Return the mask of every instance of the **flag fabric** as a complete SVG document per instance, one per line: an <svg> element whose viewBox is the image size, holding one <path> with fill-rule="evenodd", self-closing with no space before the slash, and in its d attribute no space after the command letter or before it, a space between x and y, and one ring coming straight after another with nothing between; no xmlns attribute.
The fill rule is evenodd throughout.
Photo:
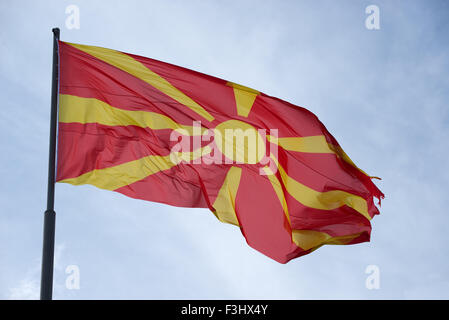
<svg viewBox="0 0 449 320"><path fill-rule="evenodd" d="M75 185L90 184L102 189L112 190L130 197L182 207L209 208L219 220L239 227L249 246L281 263L311 252L324 244L353 244L369 241L371 230L370 220L379 212L373 200L384 196L373 183L370 176L356 166L316 116L308 110L250 88L177 66L152 59L108 49L59 41L59 61L60 65L57 166L57 181Z"/></svg>

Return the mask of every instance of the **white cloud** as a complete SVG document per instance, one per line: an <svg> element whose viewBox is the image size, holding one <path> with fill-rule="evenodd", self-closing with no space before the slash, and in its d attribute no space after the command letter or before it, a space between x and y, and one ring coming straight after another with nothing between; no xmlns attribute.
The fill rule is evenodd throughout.
<svg viewBox="0 0 449 320"><path fill-rule="evenodd" d="M34 300L39 299L40 295L40 284L41 262L37 260L28 271L27 269L26 276L22 279L21 279L17 285L9 289L9 291L7 295L7 299L14 300ZM55 274L61 271L62 267L61 262L62 256L65 249L65 243L55 244L54 267L54 272ZM54 283L55 290L61 290L61 285L57 283Z"/></svg>
<svg viewBox="0 0 449 320"><path fill-rule="evenodd" d="M9 294L7 298L11 300L34 300L39 299L39 295L40 291L39 286L39 282L35 279L25 279L20 281L19 285L17 287L11 288L9 290Z"/></svg>

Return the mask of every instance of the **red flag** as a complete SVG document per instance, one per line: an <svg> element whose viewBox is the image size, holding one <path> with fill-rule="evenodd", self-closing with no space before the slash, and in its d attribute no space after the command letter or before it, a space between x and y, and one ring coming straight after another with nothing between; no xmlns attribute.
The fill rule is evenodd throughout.
<svg viewBox="0 0 449 320"><path fill-rule="evenodd" d="M250 246L277 261L283 263L312 251L324 244L352 244L369 241L371 229L370 219L379 212L373 202L373 197L382 198L383 194L372 182L370 177L353 163L318 118L307 110L249 88L204 74L155 60L104 48L68 43L59 41L60 80L57 181L75 185L90 184L100 188L119 192L130 197L169 204L174 206L209 208L220 221L233 224L239 227Z"/></svg>

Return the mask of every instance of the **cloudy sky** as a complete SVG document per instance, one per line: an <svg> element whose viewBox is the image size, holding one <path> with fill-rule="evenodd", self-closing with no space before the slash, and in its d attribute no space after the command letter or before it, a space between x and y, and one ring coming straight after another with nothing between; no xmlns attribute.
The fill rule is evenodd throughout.
<svg viewBox="0 0 449 320"><path fill-rule="evenodd" d="M449 175L447 160L449 153L449 3L445 1L85 1L14 1L0 0L0 93L1 97L0 130L0 299L36 299L39 293L43 216L46 200L52 45L51 27L61 27L61 40L112 48L169 62L242 84L307 108L317 115L356 163L366 171L383 179L376 183L386 195L380 214L373 219L372 242L351 246L325 246L311 254L282 265L251 249L237 228L221 223L207 209L185 209L131 199L119 194L87 186L57 185L55 206L57 213L54 299L412 299L449 298L448 214L447 205ZM367 30L365 7L376 4L379 8L380 30ZM80 29L68 29L66 7L76 5L80 13ZM379 289L367 289L366 283L370 266L379 271ZM65 285L73 267L80 271L79 289Z"/></svg>

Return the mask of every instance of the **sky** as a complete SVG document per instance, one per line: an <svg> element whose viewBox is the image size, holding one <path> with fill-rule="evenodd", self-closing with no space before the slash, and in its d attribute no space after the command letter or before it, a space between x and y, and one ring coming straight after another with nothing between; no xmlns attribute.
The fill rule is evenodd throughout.
<svg viewBox="0 0 449 320"><path fill-rule="evenodd" d="M24 1L0 0L0 147L0 299L37 299L39 295L43 216L46 204L52 51L52 27L60 27L63 41L107 47L168 62L251 87L308 109L318 116L356 164L372 175L382 177L376 183L385 194L379 216L374 217L371 242L348 246L325 246L310 254L281 265L249 247L237 227L219 222L209 210L180 208L128 198L120 194L88 186L56 185L56 238L54 284L54 299L449 299L448 214L447 210L449 139L449 8L448 1L232 1ZM367 29L365 8L375 4L379 9L379 29ZM79 28L72 28L66 8L72 5L79 9ZM378 285L369 286L374 275Z"/></svg>

